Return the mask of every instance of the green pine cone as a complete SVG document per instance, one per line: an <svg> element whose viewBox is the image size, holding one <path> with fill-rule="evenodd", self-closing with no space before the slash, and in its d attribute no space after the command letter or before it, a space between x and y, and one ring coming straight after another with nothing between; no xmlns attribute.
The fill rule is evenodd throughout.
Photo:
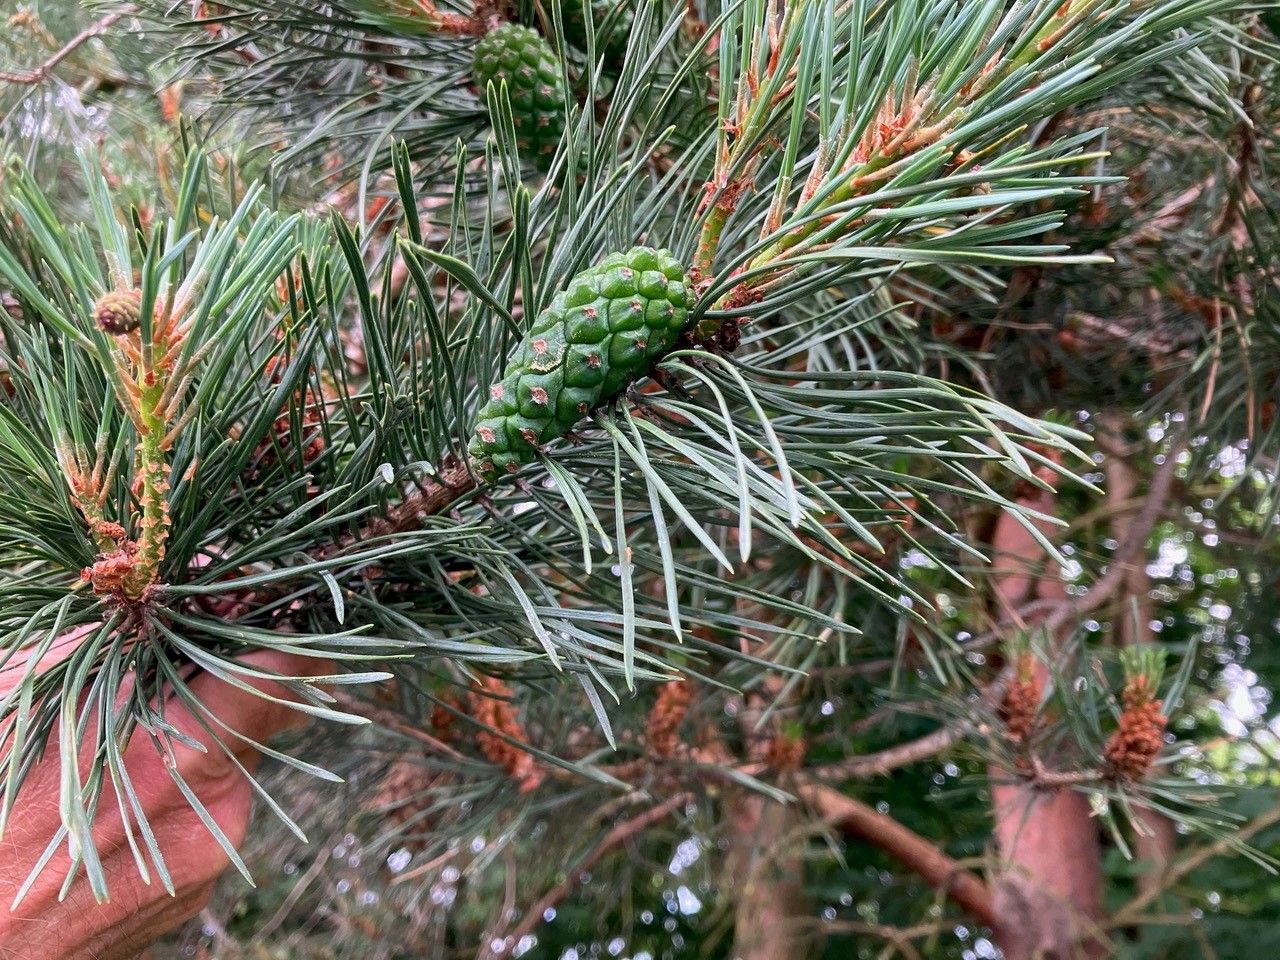
<svg viewBox="0 0 1280 960"><path fill-rule="evenodd" d="M646 375L655 361L674 346L687 321L692 299L685 268L667 251L637 246L627 252L610 254L597 265L578 273L543 311L516 350L501 381L490 386L490 400L482 407L469 449L481 476L490 481L532 460L539 446L561 436L639 377Z"/></svg>
<svg viewBox="0 0 1280 960"><path fill-rule="evenodd" d="M474 52L473 79L483 95L488 82L506 81L519 148L531 154L538 163L544 164L555 151L564 129L567 94L559 63L551 47L543 37L533 30L517 24L506 23L487 33L478 43Z"/></svg>
<svg viewBox="0 0 1280 960"><path fill-rule="evenodd" d="M620 64L626 52L628 39L634 19L634 4L625 0L587 0L595 33L596 49L604 54L606 62L615 65ZM587 29L583 14L582 0L560 0L560 9L565 39L583 50L587 48Z"/></svg>

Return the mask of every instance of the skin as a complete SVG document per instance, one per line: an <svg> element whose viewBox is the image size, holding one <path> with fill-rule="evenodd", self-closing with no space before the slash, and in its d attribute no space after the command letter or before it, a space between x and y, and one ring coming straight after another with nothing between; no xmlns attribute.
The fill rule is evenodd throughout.
<svg viewBox="0 0 1280 960"><path fill-rule="evenodd" d="M170 896L154 876L150 885L142 880L125 836L114 791L105 789L94 824L94 837L109 881L110 901L98 904L81 873L63 901L58 898L70 862L64 845L16 909L9 906L59 826L59 773L56 747L29 774L0 847L0 958L31 960L130 960L159 936L181 925L202 909L230 861L178 789L148 736L134 736L125 750L125 762L173 879L176 895ZM230 840L237 846L243 841L250 819L252 787L228 757L216 748L204 753L175 743L175 756L180 773ZM248 738L261 741L306 722L304 714L233 687L205 673L191 681L191 689L217 717ZM321 676L331 671L324 661L265 651L246 656L245 661L287 676ZM174 705L167 716L181 731L202 742L209 737L188 712ZM259 758L256 751L227 737L241 763L251 771ZM12 686L22 665L0 672L0 695ZM256 685L281 699L292 699L279 685L267 681Z"/></svg>

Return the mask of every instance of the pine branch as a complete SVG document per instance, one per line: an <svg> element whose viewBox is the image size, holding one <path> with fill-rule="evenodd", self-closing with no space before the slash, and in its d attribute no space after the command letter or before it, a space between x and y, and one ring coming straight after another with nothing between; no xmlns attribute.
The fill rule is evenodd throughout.
<svg viewBox="0 0 1280 960"><path fill-rule="evenodd" d="M1083 596L1071 597L1045 618L1041 626L1045 633L1052 636L1079 618L1098 609L1111 600L1124 585L1131 567L1146 550L1151 534L1169 499L1176 476L1179 455L1184 448L1182 437L1177 437L1170 445L1164 461L1153 474L1142 507L1132 518L1128 536L1113 554L1106 573L1096 581Z"/></svg>
<svg viewBox="0 0 1280 960"><path fill-rule="evenodd" d="M1113 555L1106 573L1083 595L1056 602L1051 607L1037 605L1035 609L1044 613L1036 627L1051 637L1067 626L1108 603L1123 587L1131 566L1145 550L1152 531L1162 514L1171 492L1176 473L1178 453L1183 448L1180 440L1171 444L1165 460L1154 473L1142 506L1133 519L1129 534ZM935 756L954 746L979 727L974 719L964 719L944 726L929 734L874 754L831 763L812 769L811 774L824 780L863 779L886 775L897 769ZM997 677L979 692L982 703L994 706L1003 695L1014 674L1014 664L1007 664Z"/></svg>
<svg viewBox="0 0 1280 960"><path fill-rule="evenodd" d="M384 515L371 517L362 526L359 532L345 537L341 545L347 547L375 538L386 538L420 529L426 520L451 508L468 494L477 490L479 485L473 471L467 465L443 465L429 476L417 481L415 490L387 509ZM321 557L333 551L333 547L321 547L314 552Z"/></svg>
<svg viewBox="0 0 1280 960"><path fill-rule="evenodd" d="M1102 158L1089 134L1023 143L1026 122L1105 91L1134 65L1184 48L1154 35L1181 23L1178 3L785 4L795 22L742 51L772 3L739 4L721 35L723 101L743 105L717 145L705 49L685 46L678 14L663 24L642 10L628 62L607 95L597 71L585 78L586 103L565 104L566 131L544 180L521 168L507 101L487 109L468 87L470 42L442 35L409 38L360 22L359 4L252 0L221 19L217 38L197 22L193 64L212 67L246 36L265 47L226 92L257 98L274 133L285 94L314 136L282 159L301 178L304 150L336 139L342 172L377 170L389 132L414 141L394 157L406 243L302 218L283 227L256 206L229 230L203 229L231 213L202 200L218 178L185 174L175 221L142 241L95 187L96 245L22 186L14 226L0 225L0 265L28 319L3 325L12 401L0 406L0 525L24 534L5 546L14 577L0 588L9 647L30 646L66 629L91 629L93 650L136 642L142 671L230 670L245 647L326 648L352 664L396 654L430 694L438 663L501 662L525 679L562 669L583 685L583 698L548 696L546 730L581 729L589 708L608 740L627 687L681 670L730 683L772 661L796 675L837 647L843 663L884 651L884 635L849 614L875 602L903 618L918 618L931 590L892 563L900 545L926 553L941 577L964 581L973 548L949 521L966 500L1033 518L1005 481L1042 484L1036 443L1067 449L1079 434L1034 422L983 395L915 372L953 361L980 377L980 364L928 339L904 304L927 305L935 282L994 297L1006 265L1076 262L1041 236L1064 223L1056 208L1107 179L1076 168ZM661 358L662 391L645 384L600 404L587 436L534 451L517 483L478 487L464 451L479 408L545 307L604 255L642 241L666 244L711 282L703 313L735 336ZM104 286L100 258L117 268L132 256L156 288L199 273L210 286L185 365L138 410L83 311ZM146 617L116 623L100 596L66 588L137 507L156 537L148 552ZM878 776L946 749L979 725L972 717L915 742L818 770L838 777ZM1111 570L1082 599L1018 612L1056 630L1107 602ZM695 775L748 783L766 767L720 759ZM44 717L69 687L52 673L29 688ZM1084 783L1087 774L1037 770L1042 786ZM354 327L363 353L347 365L340 345ZM388 226L395 215L372 214L362 185L357 216ZM1112 563L1127 567L1143 548L1128 538ZM1004 674L985 689L978 713L1000 700ZM578 68L570 52L558 64L570 78ZM950 117L948 89L966 109Z"/></svg>
<svg viewBox="0 0 1280 960"><path fill-rule="evenodd" d="M112 13L107 14L90 27L86 27L69 40L53 55L43 63L31 69L14 72L7 70L0 70L0 82L21 84L28 86L46 81L62 61L66 59L94 37L99 36L115 25L115 21L138 13L138 8L130 4Z"/></svg>
<svg viewBox="0 0 1280 960"><path fill-rule="evenodd" d="M42 82L49 77L57 66L80 47L91 39L104 33L122 18L139 13L136 6L129 4L119 10L106 15L92 25L83 30L45 61L36 67L25 71L13 72L0 70L0 81L21 85L34 85Z"/></svg>
<svg viewBox="0 0 1280 960"><path fill-rule="evenodd" d="M1193 851L1169 866L1160 885L1141 893L1120 907L1111 917L1109 926L1114 929L1128 927L1140 921L1144 910L1153 903L1178 881L1190 874L1213 858L1236 852L1254 836L1280 822L1280 807L1274 807L1248 824L1226 836Z"/></svg>
<svg viewBox="0 0 1280 960"><path fill-rule="evenodd" d="M938 889L980 923L993 928L1000 927L1001 918L997 912L991 891L982 880L931 842L885 814L828 786L816 784L803 784L797 788L798 794L815 808L824 819L848 835L857 836L886 852L921 877L931 886Z"/></svg>
<svg viewBox="0 0 1280 960"><path fill-rule="evenodd" d="M968 720L951 725L945 726L934 732L872 754L847 759L813 768L810 772L819 779L836 781L869 779L890 774L895 770L934 757L955 745L972 731L973 726ZM1001 681L1002 676L984 692L990 698Z"/></svg>

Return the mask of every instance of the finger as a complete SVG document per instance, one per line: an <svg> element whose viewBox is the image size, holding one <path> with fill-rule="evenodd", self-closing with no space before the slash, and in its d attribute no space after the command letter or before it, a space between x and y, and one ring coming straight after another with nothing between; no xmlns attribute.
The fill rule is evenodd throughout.
<svg viewBox="0 0 1280 960"><path fill-rule="evenodd" d="M53 640L48 648L36 662L31 662L33 650L23 650L16 653L6 661L0 669L0 696L6 696L21 680L28 672L37 674L48 670L69 657L76 649L85 636L97 629L97 625L87 624L75 628Z"/></svg>
<svg viewBox="0 0 1280 960"><path fill-rule="evenodd" d="M150 822L176 893L171 897L154 875L149 883L143 882L128 846L120 846L103 858L103 870L107 874L111 896L107 902L96 902L86 882L73 883L64 901L59 898L60 882L69 864L64 851L60 852L37 887L12 911L10 933L0 954L37 960L99 960L103 958L129 958L162 933L177 927L205 905L217 878L230 864L227 856L189 805L156 814ZM247 832L252 800L249 784L242 776L229 776L201 787L202 803L232 845L238 847ZM55 929L48 926L51 917L59 917Z"/></svg>
<svg viewBox="0 0 1280 960"><path fill-rule="evenodd" d="M134 796L149 822L161 818L170 811L187 809L190 802L176 781L180 778L206 808L226 785L219 782L231 777L250 788L237 764L251 770L260 756L254 747L221 729L214 717L251 741L262 742L284 729L306 723L306 714L239 689L210 674L200 674L190 683L192 694L209 711L198 718L181 702L170 699L165 719L184 734L205 745L205 753L175 741L172 747L176 763L171 763L160 745L142 728L136 729L124 752L123 767ZM55 744L51 753L33 767L25 782L1 850L32 847L32 862L62 822L58 799L61 787ZM131 803L122 814L115 788L107 784L97 809L93 831L97 853L104 860L127 848L126 818L137 820ZM325 660L261 650L243 658L253 668L289 676L323 676L333 671ZM254 678L249 684L291 704L295 696L278 683ZM37 884L61 884L57 866L66 855L61 852ZM196 820L191 830L208 839L208 830ZM87 750L81 761L82 775L87 772L90 760ZM209 729L225 743L225 749L210 736ZM0 891L10 885L0 881Z"/></svg>
<svg viewBox="0 0 1280 960"><path fill-rule="evenodd" d="M77 960L82 957L86 960L133 960L159 937L176 929L199 913L210 900L215 886L213 881L198 888L180 892L173 898L166 897L149 903L124 923L107 926L81 947L77 953L70 955L60 955L60 960Z"/></svg>
<svg viewBox="0 0 1280 960"><path fill-rule="evenodd" d="M279 731L305 723L307 716L287 706L296 699L288 689L269 679L245 678L248 684L284 702L277 703L236 687L210 674L199 675L190 684L192 692L210 713L198 719L180 702L170 699L165 719L185 734L209 745L208 754L175 743L176 772L143 729L137 729L125 751L125 766L135 794L155 834L183 908L189 903L184 890L207 887L230 862L174 781L175 772L181 775L232 846L240 845L247 829L252 799L252 785L210 737L201 719L224 738L241 763L250 767L257 751L224 733L208 716L215 717L250 740L263 741ZM101 911L112 911L119 920L151 912L154 899L170 906L153 908L178 925L187 914L167 912L175 903L153 877L151 885L143 883L134 864L115 790L108 785L99 804L94 829L95 845L109 879L112 902L101 905L94 902L88 885L81 880L70 888L71 916L101 917ZM8 901L60 821L58 805L58 765L47 757L31 773L24 790L8 835L0 845L0 860L18 868L0 879L0 892L9 886ZM69 863L65 848L57 853L14 916L39 926L44 904L53 903ZM326 676L333 668L323 660L263 650L244 658L254 669L289 676ZM93 955L133 955L108 953L105 942ZM150 936L158 931L151 923Z"/></svg>

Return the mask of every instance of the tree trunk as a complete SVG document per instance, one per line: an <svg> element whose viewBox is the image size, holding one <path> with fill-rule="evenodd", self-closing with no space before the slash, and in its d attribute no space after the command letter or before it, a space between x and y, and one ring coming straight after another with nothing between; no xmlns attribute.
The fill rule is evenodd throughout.
<svg viewBox="0 0 1280 960"><path fill-rule="evenodd" d="M1003 869L995 884L994 896L999 922L997 940L1007 960L1069 960L1076 957L1100 957L1106 953L1095 932L1102 917L1102 878L1100 846L1086 797L1068 790L1037 794L1029 787L1000 785L992 790L997 836Z"/></svg>
<svg viewBox="0 0 1280 960"><path fill-rule="evenodd" d="M796 830L797 823L794 805L785 805L758 794L740 792L729 803L729 822L733 832L733 845L727 862L734 889L735 918L732 960L802 960L813 955L817 932L803 895L803 847Z"/></svg>
<svg viewBox="0 0 1280 960"><path fill-rule="evenodd" d="M1002 870L995 883L996 910L1001 919L995 934L1007 960L1067 960L1071 958L1103 956L1105 949L1096 932L1102 916L1102 863L1099 839L1086 797L1072 791L1040 792L1022 784L1001 784L993 787L993 814ZM998 520L993 536L996 596L1003 610L1010 611L1032 600L1066 600L1065 586L1057 572L1042 569L1048 558L1031 533L1005 514ZM1027 504L1050 516L1054 513L1055 497L1043 492ZM994 780L1013 780L1010 772L993 768Z"/></svg>
<svg viewBox="0 0 1280 960"><path fill-rule="evenodd" d="M1118 543L1127 542L1138 506L1134 501L1141 477L1132 465L1126 443L1126 434L1133 421L1121 411L1108 411L1098 418L1105 433L1106 502L1110 509L1112 538ZM1143 893L1158 891L1164 886L1166 869L1176 849L1176 831L1172 822L1162 814L1149 810L1138 810L1138 828L1135 832L1134 848L1137 859L1148 863L1148 868L1138 876L1138 888ZM1119 643L1126 646L1154 643L1152 626L1153 612L1145 552L1129 566L1121 593L1123 604L1117 622Z"/></svg>

